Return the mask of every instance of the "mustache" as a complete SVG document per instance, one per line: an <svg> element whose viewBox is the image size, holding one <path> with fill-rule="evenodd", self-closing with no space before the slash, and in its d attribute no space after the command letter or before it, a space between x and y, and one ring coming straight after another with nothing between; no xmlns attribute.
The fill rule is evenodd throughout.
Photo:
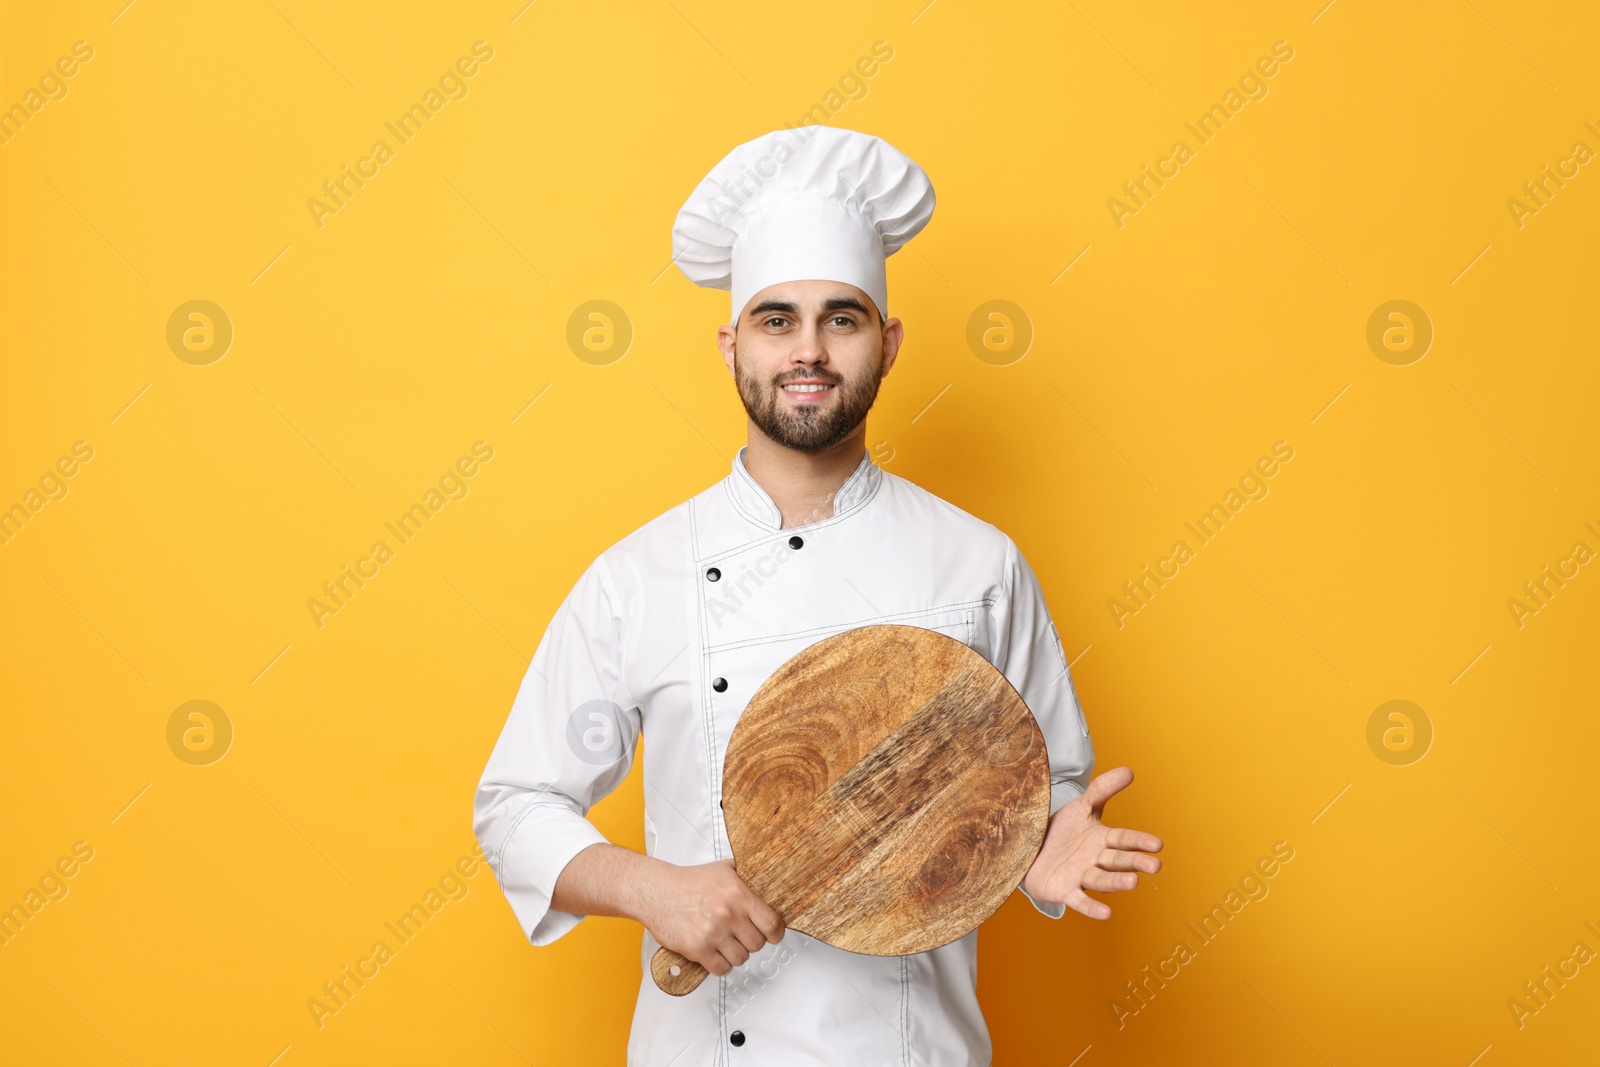
<svg viewBox="0 0 1600 1067"><path fill-rule="evenodd" d="M815 379L837 385L843 383L845 379L841 376L827 371L813 371L793 374L781 379L774 379L775 386L780 387L793 382L810 379Z"/></svg>

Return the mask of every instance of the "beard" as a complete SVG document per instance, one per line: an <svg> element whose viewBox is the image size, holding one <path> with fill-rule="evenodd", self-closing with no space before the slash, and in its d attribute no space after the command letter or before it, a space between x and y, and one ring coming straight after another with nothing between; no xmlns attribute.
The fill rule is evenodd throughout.
<svg viewBox="0 0 1600 1067"><path fill-rule="evenodd" d="M739 361L737 348L735 354L735 377L740 397L749 417L766 436L783 447L807 453L822 452L846 439L859 427L874 404L881 383L882 351L880 346L877 360L852 380L824 368L787 370L768 381L760 380ZM780 394L783 383L806 378L819 379L833 384L835 396L827 404L787 404Z"/></svg>

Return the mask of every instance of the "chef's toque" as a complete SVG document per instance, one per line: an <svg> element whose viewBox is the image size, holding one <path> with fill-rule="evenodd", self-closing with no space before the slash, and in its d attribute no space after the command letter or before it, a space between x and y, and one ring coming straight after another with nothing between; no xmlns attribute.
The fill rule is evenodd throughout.
<svg viewBox="0 0 1600 1067"><path fill-rule="evenodd" d="M736 147L709 172L679 211L672 232L674 260L687 278L700 286L731 290L732 324L757 292L779 282L808 279L846 282L867 293L887 320L886 259L916 236L931 219L936 197L927 175L915 162L879 137L837 127L806 126L772 132Z"/></svg>

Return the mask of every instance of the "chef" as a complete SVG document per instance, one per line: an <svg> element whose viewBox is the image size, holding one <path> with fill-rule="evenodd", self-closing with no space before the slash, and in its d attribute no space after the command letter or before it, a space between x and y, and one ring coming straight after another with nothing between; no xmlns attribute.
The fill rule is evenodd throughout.
<svg viewBox="0 0 1600 1067"><path fill-rule="evenodd" d="M716 337L748 417L748 438L724 478L605 549L579 577L547 626L480 781L475 800L474 831L525 935L534 946L550 945L592 914L629 917L642 924L641 973L626 1060L631 1067L754 1065L984 1067L992 1047L976 994L977 931L932 951L902 956L858 955L784 928L782 917L739 880L721 816L723 760L731 732L755 690L786 660L819 640L856 627L890 622L935 630L965 642L1000 670L1024 698L1045 737L1051 772L1051 816L1041 851L1019 887L1040 913L1058 919L1067 908L1104 920L1111 908L1086 893L1127 890L1159 866L1159 837L1101 823L1103 804L1134 777L1124 766L1089 780L1095 754L1061 642L1032 568L1007 534L876 464L865 446L865 418L904 341L903 322L888 315L885 260L923 230L935 207L934 191L922 168L882 139L846 129L816 126L772 132L735 148L711 170L676 215L673 258L691 282L731 291L731 317ZM645 855L611 844L585 816L628 775L643 735ZM650 977L649 958L662 943L705 965L713 976L683 998L662 993Z"/></svg>

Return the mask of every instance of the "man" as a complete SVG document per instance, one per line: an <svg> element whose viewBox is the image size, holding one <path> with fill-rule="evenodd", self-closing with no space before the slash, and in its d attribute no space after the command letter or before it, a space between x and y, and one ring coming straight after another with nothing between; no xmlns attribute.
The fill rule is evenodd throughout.
<svg viewBox="0 0 1600 1067"><path fill-rule="evenodd" d="M475 802L475 831L530 943L548 945L592 914L632 917L643 925L640 984L628 1049L629 1065L988 1065L992 1048L975 992L977 931L925 954L883 957L850 953L793 931L739 879L721 817L721 770L730 733L753 692L788 658L826 636L864 625L893 622L938 630L969 644L1005 674L1039 721L1051 763L1051 816L1043 847L1020 887L1042 914L1058 919L1068 906L1097 919L1111 909L1085 892L1126 890L1160 866L1156 836L1100 824L1103 803L1133 779L1127 767L1088 780L1095 756L1059 639L1033 571L1005 533L876 465L865 449L865 418L903 343L903 323L888 316L885 260L927 225L934 192L921 168L882 140L847 129L813 127L774 132L738 147L715 167L680 211L674 230L675 260L693 282L731 290L733 316L717 339L749 418L749 436L727 477L608 548L580 577L547 628L484 773ZM609 844L585 815L627 776L641 730L645 734L646 856ZM661 943L701 963L716 977L679 999L656 988L647 962Z"/></svg>

